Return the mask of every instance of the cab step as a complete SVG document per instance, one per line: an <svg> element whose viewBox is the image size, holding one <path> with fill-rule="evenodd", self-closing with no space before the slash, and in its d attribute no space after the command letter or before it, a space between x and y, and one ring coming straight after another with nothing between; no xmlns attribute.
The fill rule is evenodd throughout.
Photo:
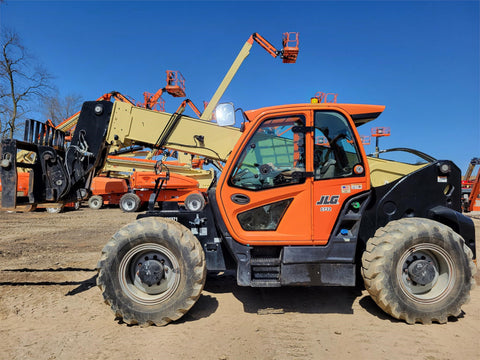
<svg viewBox="0 0 480 360"><path fill-rule="evenodd" d="M280 258L279 258L260 257L256 258L251 258L250 261L251 266L279 266L280 264Z"/></svg>
<svg viewBox="0 0 480 360"><path fill-rule="evenodd" d="M281 285L280 280L274 279L252 279L250 285L252 287L281 287Z"/></svg>

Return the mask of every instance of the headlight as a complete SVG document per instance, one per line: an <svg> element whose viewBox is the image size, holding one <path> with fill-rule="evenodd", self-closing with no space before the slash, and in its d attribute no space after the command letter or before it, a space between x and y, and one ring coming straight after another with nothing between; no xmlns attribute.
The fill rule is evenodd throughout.
<svg viewBox="0 0 480 360"><path fill-rule="evenodd" d="M104 107L103 109L103 105L99 104L97 104L94 109L95 114L98 116L99 116L103 113Z"/></svg>
<svg viewBox="0 0 480 360"><path fill-rule="evenodd" d="M450 164L446 163L443 163L439 164L439 169L440 173L445 174L445 175L451 172L451 168Z"/></svg>

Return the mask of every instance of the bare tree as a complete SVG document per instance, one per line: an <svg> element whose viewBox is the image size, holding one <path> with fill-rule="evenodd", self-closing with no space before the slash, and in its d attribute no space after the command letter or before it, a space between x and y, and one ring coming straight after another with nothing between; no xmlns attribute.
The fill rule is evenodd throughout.
<svg viewBox="0 0 480 360"><path fill-rule="evenodd" d="M0 138L8 137L13 138L19 120L23 119L35 104L37 99L45 96L52 88L50 84L52 77L45 69L36 63L23 46L18 34L11 30L6 29L2 29L1 33L0 76Z"/></svg>
<svg viewBox="0 0 480 360"><path fill-rule="evenodd" d="M63 98L56 94L57 95L47 96L42 99L42 112L45 117L52 120L55 126L57 125L74 114L79 111L83 103L83 99L80 95L76 94L71 94L64 97Z"/></svg>

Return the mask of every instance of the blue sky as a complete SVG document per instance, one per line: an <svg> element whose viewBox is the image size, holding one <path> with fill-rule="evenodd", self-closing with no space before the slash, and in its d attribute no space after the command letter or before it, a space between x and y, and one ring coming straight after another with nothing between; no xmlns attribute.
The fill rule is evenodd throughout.
<svg viewBox="0 0 480 360"><path fill-rule="evenodd" d="M189 1L7 1L0 5L0 24L14 29L21 35L24 44L55 77L55 84L63 95L76 93L88 101L114 89L141 101L143 91L154 92L165 85L165 70L180 70L186 79L187 96L202 109L202 101L209 100L240 49L251 33L258 32L279 48L281 44L281 34L286 31L298 31L300 35L300 52L296 65L282 64L256 44L222 99L246 110L273 105L307 102L318 91L338 93L338 102L386 105L386 109L379 119L360 128L359 133L368 135L372 126L389 126L393 135L380 141L381 148L408 147L420 150L440 159L452 159L464 172L471 157L480 156L480 49L480 1ZM164 94L167 111L175 111L181 101ZM367 153L374 151L373 143L366 147Z"/></svg>

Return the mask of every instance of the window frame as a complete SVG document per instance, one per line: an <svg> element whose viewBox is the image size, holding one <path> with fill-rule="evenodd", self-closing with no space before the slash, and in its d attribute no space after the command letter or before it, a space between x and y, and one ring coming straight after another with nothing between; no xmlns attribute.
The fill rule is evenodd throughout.
<svg viewBox="0 0 480 360"><path fill-rule="evenodd" d="M365 170L361 173L357 174L354 170L355 166L361 165L364 170L365 168L361 150L358 143L358 139L356 137L355 132L350 123L345 115L338 111L331 109L325 110L314 110L313 115L313 134L312 132L313 140L312 147L311 151L312 157L313 180L318 181L338 179L359 177L363 177L365 174ZM316 119L318 113L328 113L333 114L338 117L343 121L351 135L352 143L356 154L357 160L352 166L352 170L350 174L343 176L323 177L317 177L316 172L317 169L314 162L315 160L316 130L320 132L322 131L316 127Z"/></svg>

